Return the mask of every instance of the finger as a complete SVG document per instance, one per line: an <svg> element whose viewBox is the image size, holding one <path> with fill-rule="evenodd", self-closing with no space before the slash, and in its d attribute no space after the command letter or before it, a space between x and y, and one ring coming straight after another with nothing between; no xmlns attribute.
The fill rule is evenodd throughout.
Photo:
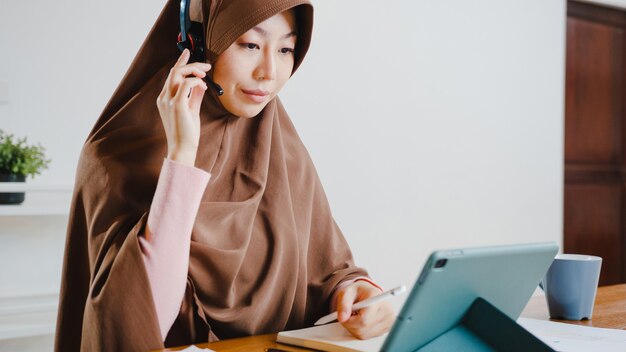
<svg viewBox="0 0 626 352"><path fill-rule="evenodd" d="M175 67L180 67L184 66L187 62L189 58L190 54L188 49L184 49L183 51L172 67L169 72L162 91L161 94L164 95L168 89L172 76L173 71Z"/></svg>
<svg viewBox="0 0 626 352"><path fill-rule="evenodd" d="M346 321L350 318L352 310L352 306L357 294L356 290L352 284L339 292L338 297L337 309L338 315L338 321L342 323Z"/></svg>
<svg viewBox="0 0 626 352"><path fill-rule="evenodd" d="M370 317L374 320L370 323L366 323L369 325L364 328L368 330L363 333L369 338L382 335L390 330L395 321L395 316L392 307L389 305L381 305L377 310L374 316Z"/></svg>
<svg viewBox="0 0 626 352"><path fill-rule="evenodd" d="M347 321L341 324L352 333L351 334L360 339L365 339L380 335L388 331L389 331L395 320L391 306L387 306L384 301L380 303L360 310L359 309L358 314L354 315Z"/></svg>
<svg viewBox="0 0 626 352"><path fill-rule="evenodd" d="M359 315L354 315L346 322L342 324L352 335L360 339L367 339L381 334L385 331L382 326L378 322L374 323L367 323L363 321L363 317Z"/></svg>
<svg viewBox="0 0 626 352"><path fill-rule="evenodd" d="M359 317L360 316L356 315L351 317L348 321L342 323L342 326L348 330L352 335L360 339L365 339L367 335L367 327L363 327Z"/></svg>
<svg viewBox="0 0 626 352"><path fill-rule="evenodd" d="M205 72L210 70L212 67L212 65L208 63L202 62L196 62L192 63L185 66L189 66L196 67Z"/></svg>
<svg viewBox="0 0 626 352"><path fill-rule="evenodd" d="M368 307L361 309L356 313L358 314L352 317L358 319L355 319L360 325L364 327L370 325L377 320L377 311L376 307Z"/></svg>
<svg viewBox="0 0 626 352"><path fill-rule="evenodd" d="M194 75L199 77L203 77L207 74L205 73L210 70L211 66L210 64L197 62L197 63L188 64L183 66L177 66L173 67L170 74L186 77L190 75Z"/></svg>
<svg viewBox="0 0 626 352"><path fill-rule="evenodd" d="M185 78L173 99L175 105L181 106L182 103L184 106L188 106L188 102L190 97L191 89L195 87L202 87L206 90L207 88L206 83L200 78L195 77Z"/></svg>
<svg viewBox="0 0 626 352"><path fill-rule="evenodd" d="M206 90L206 85L192 88L192 92L190 97L189 106L191 110L194 114L195 115L199 114L199 112L203 97Z"/></svg>
<svg viewBox="0 0 626 352"><path fill-rule="evenodd" d="M374 314L370 311L371 312L366 312L366 308L357 311L352 313L348 320L343 323L344 327L349 327L353 329L361 329L365 328L370 325L372 320L376 319Z"/></svg>
<svg viewBox="0 0 626 352"><path fill-rule="evenodd" d="M200 64L204 66L197 65L192 64L188 65L182 66L172 68L169 75L168 80L166 83L169 87L168 88L170 96L171 98L177 94L179 86L183 81L186 78L190 76L198 77L202 78L206 76L206 71L202 70L204 69L209 70L211 66L208 64Z"/></svg>
<svg viewBox="0 0 626 352"><path fill-rule="evenodd" d="M390 330L396 319L393 308L388 302L381 302L358 311L359 314L353 316L346 322L341 324L354 336L360 339L367 339L384 334Z"/></svg>
<svg viewBox="0 0 626 352"><path fill-rule="evenodd" d="M356 303L367 299L375 296L379 293L375 290L373 290L371 286L358 284L353 286L356 290L356 296L353 302ZM374 315L378 305L376 304L371 306L362 308L356 312L361 318L359 321L363 321L365 323L369 322L372 319L371 316Z"/></svg>
<svg viewBox="0 0 626 352"><path fill-rule="evenodd" d="M184 49L183 51L177 60L177 61L174 66L184 66L188 62L190 55L190 53L188 49Z"/></svg>
<svg viewBox="0 0 626 352"><path fill-rule="evenodd" d="M162 94L169 97L173 97L176 93L178 84L182 81L176 76L176 67L182 67L186 65L190 57L190 52L188 49L184 49L172 68L171 68L163 88ZM169 91L169 94L166 92Z"/></svg>

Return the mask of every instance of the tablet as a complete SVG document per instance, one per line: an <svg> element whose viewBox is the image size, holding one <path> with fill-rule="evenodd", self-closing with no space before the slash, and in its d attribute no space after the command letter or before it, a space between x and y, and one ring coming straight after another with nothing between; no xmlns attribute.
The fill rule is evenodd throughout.
<svg viewBox="0 0 626 352"><path fill-rule="evenodd" d="M415 351L427 345L452 328L457 326L474 301L480 297L487 301L509 317L516 320L552 262L558 250L556 243L541 243L490 247L436 251L431 254L383 344L381 351Z"/></svg>

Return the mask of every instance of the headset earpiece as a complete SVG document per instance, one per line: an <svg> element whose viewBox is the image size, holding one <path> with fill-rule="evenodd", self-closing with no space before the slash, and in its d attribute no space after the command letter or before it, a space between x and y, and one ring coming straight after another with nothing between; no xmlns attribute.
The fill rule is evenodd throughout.
<svg viewBox="0 0 626 352"><path fill-rule="evenodd" d="M194 27L200 27L200 34L202 30L202 23L192 22L191 27L186 36L186 40L182 40L183 38L183 32L179 33L178 37L178 41L177 45L181 52L186 48L190 51L191 55L189 62L204 62L204 46L203 41L201 36L197 35L197 31L194 31Z"/></svg>
<svg viewBox="0 0 626 352"><path fill-rule="evenodd" d="M187 43L182 41L182 33L179 33L178 36L178 42L177 44L180 50L182 51L186 48L187 44ZM193 38L190 36L188 36L189 41L191 45L191 49L189 50L193 50L194 48Z"/></svg>
<svg viewBox="0 0 626 352"><path fill-rule="evenodd" d="M181 0L180 7L180 32L178 35L177 45L181 52L185 49L189 49L191 55L190 56L189 63L196 62L205 62L203 34L203 25L199 22L191 22L189 14L189 6L190 0ZM204 78L216 91L219 96L223 95L223 89L217 84L210 79L208 75Z"/></svg>

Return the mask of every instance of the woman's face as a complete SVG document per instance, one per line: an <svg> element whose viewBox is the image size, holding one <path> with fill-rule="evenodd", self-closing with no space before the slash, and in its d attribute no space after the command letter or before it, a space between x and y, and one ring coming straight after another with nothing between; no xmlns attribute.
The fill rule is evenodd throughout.
<svg viewBox="0 0 626 352"><path fill-rule="evenodd" d="M216 61L213 65L213 80L223 88L224 94L218 98L223 106L231 113L237 116L249 118L255 116L275 97L285 84L292 73L294 62L294 51L296 40L296 26L294 12L289 10L278 14L260 23L239 37L228 49L218 56Z"/></svg>

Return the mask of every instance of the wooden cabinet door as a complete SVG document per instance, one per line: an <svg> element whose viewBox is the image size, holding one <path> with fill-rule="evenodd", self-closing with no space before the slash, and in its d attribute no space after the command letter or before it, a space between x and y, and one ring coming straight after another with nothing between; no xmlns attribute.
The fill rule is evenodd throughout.
<svg viewBox="0 0 626 352"><path fill-rule="evenodd" d="M626 155L625 140L626 117L624 84L625 72L625 48L626 12L590 4L568 1L566 53L565 128L564 223L564 252L598 255L603 258L600 285L625 282L625 260L626 238L625 217Z"/></svg>

